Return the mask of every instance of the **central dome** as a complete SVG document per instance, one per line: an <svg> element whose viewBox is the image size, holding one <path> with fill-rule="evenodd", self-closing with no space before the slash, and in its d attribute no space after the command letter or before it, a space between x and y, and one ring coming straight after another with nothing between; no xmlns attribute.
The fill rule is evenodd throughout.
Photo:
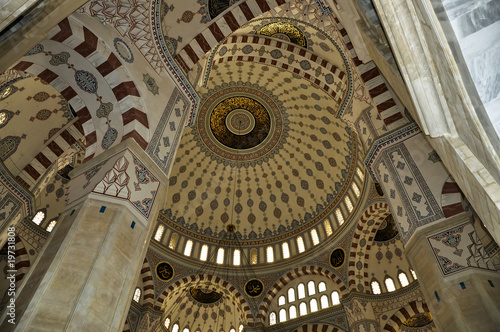
<svg viewBox="0 0 500 332"><path fill-rule="evenodd" d="M215 107L210 116L210 129L219 142L230 148L237 149L248 149L259 145L269 134L271 123L269 114L263 105L253 98L244 97L230 97L222 101Z"/></svg>
<svg viewBox="0 0 500 332"><path fill-rule="evenodd" d="M168 198L160 219L179 232L206 242L215 242L223 236L227 224L234 224L241 244L247 246L277 241L300 233L330 217L349 188L356 166L360 162L356 140L349 125L337 117L334 107L338 107L334 100L318 87L292 73L270 66L237 62L229 62L212 68L210 88L200 89L201 100L198 114L193 126L186 129L181 139L169 181Z"/></svg>

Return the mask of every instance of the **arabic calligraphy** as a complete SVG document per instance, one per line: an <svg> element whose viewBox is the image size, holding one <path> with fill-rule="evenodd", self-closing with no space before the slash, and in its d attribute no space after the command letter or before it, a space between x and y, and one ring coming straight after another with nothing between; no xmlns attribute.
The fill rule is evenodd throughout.
<svg viewBox="0 0 500 332"><path fill-rule="evenodd" d="M245 291L249 297L256 297L261 295L263 291L264 287L263 283L260 280L256 279L250 279L245 285Z"/></svg>
<svg viewBox="0 0 500 332"><path fill-rule="evenodd" d="M173 268L169 263L165 262L160 262L156 267L156 273L158 278L163 281L167 281L173 278L174 272Z"/></svg>
<svg viewBox="0 0 500 332"><path fill-rule="evenodd" d="M342 267L345 261L346 254L345 253L344 249L340 248L336 248L332 253L330 257L330 262L331 266L335 268L339 268Z"/></svg>

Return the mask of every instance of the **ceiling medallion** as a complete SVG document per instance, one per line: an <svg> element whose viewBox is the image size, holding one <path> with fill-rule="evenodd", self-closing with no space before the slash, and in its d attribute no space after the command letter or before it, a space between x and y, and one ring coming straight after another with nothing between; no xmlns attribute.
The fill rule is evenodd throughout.
<svg viewBox="0 0 500 332"><path fill-rule="evenodd" d="M225 163L236 163L259 162L273 155L284 142L287 136L288 126L287 114L281 102L268 91L256 85L252 85L239 82L229 86L217 87L205 95L200 107L196 122L195 139L201 143L204 151L215 157L219 161Z"/></svg>
<svg viewBox="0 0 500 332"><path fill-rule="evenodd" d="M244 288L247 295L251 297L256 297L260 296L263 292L264 288L264 284L260 280L256 279L251 279L246 283Z"/></svg>
<svg viewBox="0 0 500 332"><path fill-rule="evenodd" d="M330 257L330 262L331 266L337 269L343 266L345 261L346 255L344 249L339 247L334 250L333 251Z"/></svg>
<svg viewBox="0 0 500 332"><path fill-rule="evenodd" d="M222 298L223 294L205 289L195 288L191 288L190 291L191 296L198 302L204 304L210 304L214 303L218 301Z"/></svg>
<svg viewBox="0 0 500 332"><path fill-rule="evenodd" d="M169 281L174 275L174 270L172 266L169 263L165 262L161 262L156 266L155 271L157 276L160 280L165 281Z"/></svg>

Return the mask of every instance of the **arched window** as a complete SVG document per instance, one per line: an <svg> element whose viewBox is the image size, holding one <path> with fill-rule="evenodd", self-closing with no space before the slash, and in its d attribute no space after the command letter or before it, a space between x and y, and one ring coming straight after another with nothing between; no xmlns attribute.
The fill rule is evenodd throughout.
<svg viewBox="0 0 500 332"><path fill-rule="evenodd" d="M45 218L45 213L42 211L38 211L32 219L32 222L36 224L36 225L40 225L41 223Z"/></svg>
<svg viewBox="0 0 500 332"><path fill-rule="evenodd" d="M278 306L281 306L286 304L286 302L285 295L284 297L283 295L279 297L278 300Z"/></svg>
<svg viewBox="0 0 500 332"><path fill-rule="evenodd" d="M240 251L239 249L235 249L234 252L233 261L233 265L238 266L240 265Z"/></svg>
<svg viewBox="0 0 500 332"><path fill-rule="evenodd" d="M313 298L313 299L310 300L310 309L311 313L318 311L318 305L317 300Z"/></svg>
<svg viewBox="0 0 500 332"><path fill-rule="evenodd" d="M404 272L400 272L398 276L398 278L402 287L407 287L405 286L409 285L409 283L408 279L405 273Z"/></svg>
<svg viewBox="0 0 500 332"><path fill-rule="evenodd" d="M163 225L159 225L157 229L155 234L154 239L159 242L161 240L165 227Z"/></svg>
<svg viewBox="0 0 500 332"><path fill-rule="evenodd" d="M324 220L324 225L327 236L329 236L333 234L332 228L331 225L330 221L328 218Z"/></svg>
<svg viewBox="0 0 500 332"><path fill-rule="evenodd" d="M341 211L338 207L335 211L336 217L339 224L340 225L342 225L344 223L344 219Z"/></svg>
<svg viewBox="0 0 500 332"><path fill-rule="evenodd" d="M172 234L172 235L170 239L169 245L169 249L175 250L175 249L177 242L178 238L178 234L176 233Z"/></svg>
<svg viewBox="0 0 500 332"><path fill-rule="evenodd" d="M283 242L282 245L283 258L286 259L290 257L289 247L287 242Z"/></svg>
<svg viewBox="0 0 500 332"><path fill-rule="evenodd" d="M179 330L179 325L176 323L175 323L172 328L172 332L178 332Z"/></svg>
<svg viewBox="0 0 500 332"><path fill-rule="evenodd" d="M385 284L388 291L391 292L396 290L394 282L392 278L388 277L385 280Z"/></svg>
<svg viewBox="0 0 500 332"><path fill-rule="evenodd" d="M381 290L380 285L377 281L372 281L371 284L372 293L375 294L381 294Z"/></svg>
<svg viewBox="0 0 500 332"><path fill-rule="evenodd" d="M326 291L326 283L322 281L322 283L321 281L318 285L318 289L320 293Z"/></svg>
<svg viewBox="0 0 500 332"><path fill-rule="evenodd" d="M295 300L295 290L294 288L290 288L288 291L288 300L289 304L290 302L294 302Z"/></svg>
<svg viewBox="0 0 500 332"><path fill-rule="evenodd" d="M347 196L345 196L345 202L349 212L352 212L353 208L352 202L351 201L349 197Z"/></svg>
<svg viewBox="0 0 500 332"><path fill-rule="evenodd" d="M193 247L193 242L192 240L188 240L186 243L184 253L185 256L189 256L191 255L192 245Z"/></svg>
<svg viewBox="0 0 500 332"><path fill-rule="evenodd" d="M305 302L301 302L299 306L299 312L300 316L302 316L307 315L308 311L307 313L307 304Z"/></svg>
<svg viewBox="0 0 500 332"><path fill-rule="evenodd" d="M320 299L321 304L321 308L324 309L329 307L329 305L328 296L326 295L322 295Z"/></svg>
<svg viewBox="0 0 500 332"><path fill-rule="evenodd" d="M331 293L332 305L336 306L335 305L341 304L340 303L339 293L336 291L334 291Z"/></svg>
<svg viewBox="0 0 500 332"><path fill-rule="evenodd" d="M253 265L257 264L257 250L256 248L252 248L250 251L250 256L251 264Z"/></svg>
<svg viewBox="0 0 500 332"><path fill-rule="evenodd" d="M358 176L361 180L362 182L364 179L364 175L361 169L358 167L357 170L357 174Z"/></svg>
<svg viewBox="0 0 500 332"><path fill-rule="evenodd" d="M138 303L139 303L141 295L141 291L139 287L137 287L134 293L133 300Z"/></svg>
<svg viewBox="0 0 500 332"><path fill-rule="evenodd" d="M414 270L410 268L410 272L414 280L417 280L417 276Z"/></svg>
<svg viewBox="0 0 500 332"><path fill-rule="evenodd" d="M217 258L216 260L217 264L223 264L224 262L224 248L219 248L217 254Z"/></svg>
<svg viewBox="0 0 500 332"><path fill-rule="evenodd" d="M240 323L238 331L241 332L243 331L244 326L241 324Z"/></svg>
<svg viewBox="0 0 500 332"><path fill-rule="evenodd" d="M316 229L312 229L311 232L311 236L313 244L314 245L318 245L319 243L319 239Z"/></svg>
<svg viewBox="0 0 500 332"><path fill-rule="evenodd" d="M186 328L183 329L183 332L190 332L190 329L186 327ZM235 332L235 330L233 329L231 330Z"/></svg>
<svg viewBox="0 0 500 332"><path fill-rule="evenodd" d="M287 314L285 309L281 309L279 312L279 321L281 322L285 322L287 319Z"/></svg>
<svg viewBox="0 0 500 332"><path fill-rule="evenodd" d="M164 326L168 329L170 325L170 318L166 318L164 324Z"/></svg>
<svg viewBox="0 0 500 332"><path fill-rule="evenodd" d="M270 325L275 325L277 321L276 320L276 314L275 312L271 312L269 316L269 321Z"/></svg>
<svg viewBox="0 0 500 332"><path fill-rule="evenodd" d="M296 305L292 305L289 309L289 315L290 319L293 319L297 317L297 310L295 306Z"/></svg>
<svg viewBox="0 0 500 332"><path fill-rule="evenodd" d="M301 299L305 298L306 294L305 293L305 285L302 283L301 282L298 286L298 299Z"/></svg>
<svg viewBox="0 0 500 332"><path fill-rule="evenodd" d="M316 293L315 285L314 281L309 281L308 284L308 292L309 296L315 295Z"/></svg>
<svg viewBox="0 0 500 332"><path fill-rule="evenodd" d="M46 229L47 232L51 232L54 228L57 222L57 220L51 220Z"/></svg>
<svg viewBox="0 0 500 332"><path fill-rule="evenodd" d="M357 198L358 197L359 199L360 195L360 191L357 185L355 185L357 184L353 182L352 184L352 188Z"/></svg>
<svg viewBox="0 0 500 332"><path fill-rule="evenodd" d="M297 244L299 253L301 253L305 251L305 247L304 245L303 238L300 236L298 236L297 239Z"/></svg>
<svg viewBox="0 0 500 332"><path fill-rule="evenodd" d="M203 245L201 249L200 258L201 261L206 261L208 256L208 247L207 245Z"/></svg>
<svg viewBox="0 0 500 332"><path fill-rule="evenodd" d="M235 328L231 328L229 332L236 332Z"/></svg>
<svg viewBox="0 0 500 332"><path fill-rule="evenodd" d="M266 250L267 256L267 262L270 263L274 262L274 253L273 248L272 246L268 246Z"/></svg>

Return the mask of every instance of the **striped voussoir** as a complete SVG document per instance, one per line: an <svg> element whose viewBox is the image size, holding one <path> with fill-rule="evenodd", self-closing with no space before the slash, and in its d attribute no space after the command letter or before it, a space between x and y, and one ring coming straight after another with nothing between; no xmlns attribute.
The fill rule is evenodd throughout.
<svg viewBox="0 0 500 332"><path fill-rule="evenodd" d="M335 100L338 104L342 104L343 94L336 91L340 90L333 84L337 84L341 90L345 91L347 88L347 76L344 72L334 65L303 48L296 45L264 36L248 35L231 36L222 44L229 49L236 49L236 52L228 52L223 56L216 55L211 63L214 65L226 62L237 61L253 62L273 66L287 70L308 80L323 90ZM254 44L256 49L260 46L266 46L270 49L281 49L284 54L293 54L297 60L291 64L287 62L288 57L284 56L278 59L257 56L245 55L241 49L241 45ZM325 75L316 76L312 71L308 72L302 69L299 64L303 60L314 63L318 66L324 68L326 73L331 73L335 78L334 83L330 84L326 82Z"/></svg>
<svg viewBox="0 0 500 332"><path fill-rule="evenodd" d="M360 240L363 238L367 238L366 251L370 250L374 238L379 226L390 213L388 204L383 202L378 202L369 206L362 215L356 227L351 244L350 257L348 265L348 286L350 290L356 289L356 257L364 261L363 268L366 271L368 267L367 262L369 258L369 254L365 253L365 255L361 257L357 256L358 249ZM365 271L364 276L365 293L369 293L370 286L367 273ZM367 226L367 222L372 219L374 222L371 226ZM364 232L368 229L368 233Z"/></svg>
<svg viewBox="0 0 500 332"><path fill-rule="evenodd" d="M463 202L464 196L461 190L457 184L451 176L446 181L443 187L441 195L441 203L442 209L444 214L447 218L465 211L464 209Z"/></svg>
<svg viewBox="0 0 500 332"><path fill-rule="evenodd" d="M282 276L271 288L263 298L261 306L259 308L259 319L261 319L265 322L267 319L267 314L270 306L273 300L280 291L283 288L291 281L302 276L307 275L321 275L329 278L335 282L339 287L340 292L341 296L347 296L349 292L346 286L340 278L332 271L320 266L304 266L301 268L296 268Z"/></svg>
<svg viewBox="0 0 500 332"><path fill-rule="evenodd" d="M401 331L400 326L410 318L418 314L429 312L426 302L417 301L413 301L392 315L384 327L383 331L387 331L394 332Z"/></svg>
<svg viewBox="0 0 500 332"><path fill-rule="evenodd" d="M395 102L392 90L388 88L388 83L382 75L373 61L371 61L365 64L360 61L356 53L345 28L342 25L338 19L336 19L341 34L354 62L358 69L371 97L376 105L378 112L389 130L395 129L408 121L403 114L404 108Z"/></svg>
<svg viewBox="0 0 500 332"><path fill-rule="evenodd" d="M142 148L146 148L149 140L149 126L147 116L142 110L143 106L139 92L133 81L129 80L130 75L116 56L95 34L75 20L66 18L50 31L48 36L49 40L61 43L78 53L94 65L96 69L107 83L112 91L120 108L123 124L122 140L132 137ZM12 68L24 71L39 77L54 87L71 105L79 117L79 127L83 128L86 139L86 161L94 157L98 145L95 125L92 114L96 111L88 108L75 90L56 73L42 64L30 62L24 58Z"/></svg>
<svg viewBox="0 0 500 332"><path fill-rule="evenodd" d="M339 332L344 331L334 326L326 324L316 323L318 324L306 324L292 331L295 332Z"/></svg>
<svg viewBox="0 0 500 332"><path fill-rule="evenodd" d="M19 236L15 236L15 261L16 279L16 283L20 284L19 283L24 277L30 269L30 262L28 253L26 248L23 242Z"/></svg>
<svg viewBox="0 0 500 332"><path fill-rule="evenodd" d="M163 310L168 296L173 294L189 284L198 284L198 283L209 290L218 292L221 289L227 289L233 297L238 303L233 303L234 307L238 306L242 308L249 324L253 324L254 319L249 306L244 296L237 290L235 286L231 284L227 281L217 276L211 275L204 274L200 275L191 275L177 280L168 286L160 295L156 300L154 307L155 310ZM208 283L205 286L204 282Z"/></svg>
<svg viewBox="0 0 500 332"><path fill-rule="evenodd" d="M153 307L155 300L155 290L152 272L151 267L149 262L145 257L141 271L140 278L142 278L142 283L143 287L142 294L143 292L142 303L143 306L148 306Z"/></svg>
<svg viewBox="0 0 500 332"><path fill-rule="evenodd" d="M188 73L202 57L220 42L236 30L249 21L263 13L267 12L273 8L283 5L287 0L247 0L241 2L216 19L203 31L197 35L175 55L175 59L184 72Z"/></svg>

